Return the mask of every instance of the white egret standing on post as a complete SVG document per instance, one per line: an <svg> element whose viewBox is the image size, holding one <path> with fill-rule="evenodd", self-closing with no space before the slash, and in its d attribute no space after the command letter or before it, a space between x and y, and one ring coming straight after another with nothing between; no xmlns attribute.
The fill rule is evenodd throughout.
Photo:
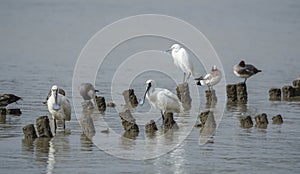
<svg viewBox="0 0 300 174"><path fill-rule="evenodd" d="M188 78L189 80L190 76L193 76L194 78L194 68L192 63L186 50L178 44L173 44L169 50L167 50L167 52L171 51L171 54L173 58L174 62L175 65L181 69L184 73L183 82L187 82ZM187 74L187 78L185 80L185 78Z"/></svg>

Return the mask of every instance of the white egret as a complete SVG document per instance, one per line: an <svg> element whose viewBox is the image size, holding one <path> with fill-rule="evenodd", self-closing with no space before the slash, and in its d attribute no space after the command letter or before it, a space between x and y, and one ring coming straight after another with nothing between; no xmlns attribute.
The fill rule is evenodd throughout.
<svg viewBox="0 0 300 174"><path fill-rule="evenodd" d="M55 84L51 89L51 95L47 101L48 109L54 121L54 130L56 133L57 125L56 120L62 120L63 122L63 127L65 131L65 120L70 121L71 117L71 106L69 101L68 98L58 93L58 88Z"/></svg>
<svg viewBox="0 0 300 174"><path fill-rule="evenodd" d="M259 72L260 72L262 71L257 69L257 68L250 64L246 64L244 63L246 62L242 61L238 64L234 65L233 70L234 74L239 77L241 78L245 78L244 83L246 83L247 78L248 78L255 74Z"/></svg>
<svg viewBox="0 0 300 174"><path fill-rule="evenodd" d="M215 85L219 83L222 77L222 75L221 71L217 69L216 65L214 65L209 73L208 73L204 76L202 76L198 78L194 79L197 80L198 80L197 85L202 86L208 86L208 87L210 91L213 87Z"/></svg>
<svg viewBox="0 0 300 174"><path fill-rule="evenodd" d="M141 101L140 100L140 105L143 105L145 101L145 97L147 97L148 100L153 107L161 111L162 118L164 121L164 114L168 112L174 112L179 113L183 111L183 109L182 105L177 96L167 89L161 88L156 88L156 84L155 81L150 79L146 81L147 87L144 95Z"/></svg>
<svg viewBox="0 0 300 174"><path fill-rule="evenodd" d="M178 44L173 44L169 50L167 50L167 52L170 51L174 61L174 64L181 69L184 73L183 82L187 82L188 78L189 80L190 76L193 76L194 78L194 68L192 63L186 50ZM187 78L185 80L185 78L187 74Z"/></svg>

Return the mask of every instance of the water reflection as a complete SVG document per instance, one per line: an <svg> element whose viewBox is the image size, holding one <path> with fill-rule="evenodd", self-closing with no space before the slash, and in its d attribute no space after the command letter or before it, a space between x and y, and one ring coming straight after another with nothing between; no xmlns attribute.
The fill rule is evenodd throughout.
<svg viewBox="0 0 300 174"><path fill-rule="evenodd" d="M60 153L59 155L63 156L67 156L66 152L67 153L71 153L70 152L69 138L65 135L70 135L63 132L59 132L54 138L47 138L43 137L32 140L24 139L22 140L22 144L23 150L31 152L35 155L35 160L40 163L44 165L47 173L53 173L53 169L55 168L55 164L57 163L57 152L61 152Z"/></svg>
<svg viewBox="0 0 300 174"><path fill-rule="evenodd" d="M1 124L5 124L6 122L6 115L2 114L0 114L0 122Z"/></svg>
<svg viewBox="0 0 300 174"><path fill-rule="evenodd" d="M174 170L174 174L179 174L186 173L185 169L185 165L187 161L185 157L186 156L185 152L186 153L185 149L181 148L177 148L175 149L170 153L170 157L169 159L172 165L171 166L173 172ZM183 147L183 145L180 146Z"/></svg>
<svg viewBox="0 0 300 174"><path fill-rule="evenodd" d="M92 140L96 133L95 127L94 125L94 121L92 117L94 110L95 109L93 103L90 101L85 101L81 103L82 107L82 113L80 119L80 124L82 129L82 133L80 137L81 149L84 151L92 151L94 146Z"/></svg>
<svg viewBox="0 0 300 174"><path fill-rule="evenodd" d="M80 122L83 133L91 140L95 135L96 131L95 130L94 122L91 116L92 112L93 114L94 109L89 106L93 106L93 103L90 101L89 101L87 102L82 103L82 114L80 118Z"/></svg>
<svg viewBox="0 0 300 174"><path fill-rule="evenodd" d="M235 103L227 102L226 108L228 112L229 111L235 113L235 115L245 115L245 112L246 114L248 109L247 104L239 103Z"/></svg>
<svg viewBox="0 0 300 174"><path fill-rule="evenodd" d="M89 137L88 138L85 134L81 134L80 138L81 148L82 151L92 151L94 147L94 144Z"/></svg>

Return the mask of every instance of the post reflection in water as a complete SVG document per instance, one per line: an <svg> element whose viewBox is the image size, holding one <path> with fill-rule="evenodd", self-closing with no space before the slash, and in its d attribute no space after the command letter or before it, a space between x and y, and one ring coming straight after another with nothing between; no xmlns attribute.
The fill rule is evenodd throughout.
<svg viewBox="0 0 300 174"><path fill-rule="evenodd" d="M30 140L24 139L22 141L22 145L24 150L31 152L35 155L35 161L36 161L42 164L43 168L45 168L46 173L52 173L55 168L55 164L60 163L60 160L56 158L59 151L59 156L61 156L65 157L70 151L69 138L65 136L70 134L66 134L63 132L58 132L54 138L49 138L41 137L34 140Z"/></svg>
<svg viewBox="0 0 300 174"><path fill-rule="evenodd" d="M83 133L84 134L91 140L92 140L93 136L95 136L96 131L95 130L94 122L91 116L94 110L89 107L93 103L90 101L86 102L83 102L82 105L82 114L80 120L80 122Z"/></svg>
<svg viewBox="0 0 300 174"><path fill-rule="evenodd" d="M205 111L200 113L199 118L200 116L201 126L199 140L199 144L213 143L213 137L215 134L217 126L216 122L217 123L221 120L223 112L222 111L218 109L216 91L214 90L207 90L205 91L206 97Z"/></svg>
<svg viewBox="0 0 300 174"><path fill-rule="evenodd" d="M80 118L80 123L82 130L82 134L80 137L81 146L82 150L87 151L92 151L94 146L92 140L96 133L94 123L94 121L91 115L93 114L94 108L92 107L90 107L94 104L90 101L85 101L81 103L82 107L82 114Z"/></svg>

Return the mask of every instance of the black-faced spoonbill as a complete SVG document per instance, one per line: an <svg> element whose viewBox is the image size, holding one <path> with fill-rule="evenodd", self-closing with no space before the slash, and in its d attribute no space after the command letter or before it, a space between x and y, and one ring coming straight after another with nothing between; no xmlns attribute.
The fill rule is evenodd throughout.
<svg viewBox="0 0 300 174"><path fill-rule="evenodd" d="M51 95L47 101L48 109L54 121L54 130L56 133L57 125L56 120L63 120L63 127L65 131L65 120L70 121L71 117L71 106L69 101L68 98L58 93L58 88L55 84L51 89Z"/></svg>

